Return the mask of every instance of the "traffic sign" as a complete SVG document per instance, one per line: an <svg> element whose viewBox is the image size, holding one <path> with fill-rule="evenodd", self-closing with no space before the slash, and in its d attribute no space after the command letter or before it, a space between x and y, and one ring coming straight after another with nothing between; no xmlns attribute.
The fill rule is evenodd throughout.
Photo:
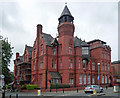
<svg viewBox="0 0 120 98"><path fill-rule="evenodd" d="M3 75L1 75L2 80L4 78L6 77Z"/></svg>

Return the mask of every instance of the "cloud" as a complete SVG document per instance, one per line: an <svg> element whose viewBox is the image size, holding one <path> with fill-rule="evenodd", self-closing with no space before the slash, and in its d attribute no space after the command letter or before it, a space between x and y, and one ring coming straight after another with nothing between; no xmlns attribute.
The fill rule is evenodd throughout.
<svg viewBox="0 0 120 98"><path fill-rule="evenodd" d="M32 47L36 36L36 25L38 24L42 24L43 26L43 32L50 34L54 37L56 36L58 23L58 19L60 16L62 12L65 5L64 2L41 2L37 0L30 0L29 2L27 1L8 2L0 3L1 6L2 4L2 10L0 10L2 14L0 14L0 17L2 17L2 21L0 26L2 33L3 36L8 38L14 48L13 53L14 51L14 54L12 58L12 62L15 58L15 53L19 51L22 56L23 54L26 43ZM106 41L108 45L110 45L112 49L112 61L117 60L118 58L118 52L118 48L115 47L118 47L118 23L118 8L117 3L112 2L98 2L100 3L94 2L68 2L68 9L69 7L71 13L74 17L75 32L73 36L77 36L82 39L88 41L95 39L100 39ZM13 70L13 66L12 65L11 70ZM13 62L10 64L13 65Z"/></svg>

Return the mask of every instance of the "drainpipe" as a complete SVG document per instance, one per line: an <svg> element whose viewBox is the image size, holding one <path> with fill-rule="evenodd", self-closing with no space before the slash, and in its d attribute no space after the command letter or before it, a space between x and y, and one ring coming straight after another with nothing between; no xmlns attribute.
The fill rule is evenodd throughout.
<svg viewBox="0 0 120 98"><path fill-rule="evenodd" d="M59 44L57 42L57 73L58 71L58 60L59 62L58 57L58 50Z"/></svg>
<svg viewBox="0 0 120 98"><path fill-rule="evenodd" d="M74 84L75 88L76 86L76 47L74 47L74 66L75 64L74 69L74 79L75 77Z"/></svg>
<svg viewBox="0 0 120 98"><path fill-rule="evenodd" d="M48 46L46 44L46 51L47 61L46 74L46 87L45 87L47 90L47 77L48 65Z"/></svg>

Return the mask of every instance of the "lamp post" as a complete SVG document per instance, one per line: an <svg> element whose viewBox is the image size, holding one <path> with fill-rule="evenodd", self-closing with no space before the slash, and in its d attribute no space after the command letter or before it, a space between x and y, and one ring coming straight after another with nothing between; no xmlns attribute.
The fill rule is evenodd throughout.
<svg viewBox="0 0 120 98"><path fill-rule="evenodd" d="M100 88L100 81L99 70L100 63L96 63L98 64L98 84Z"/></svg>

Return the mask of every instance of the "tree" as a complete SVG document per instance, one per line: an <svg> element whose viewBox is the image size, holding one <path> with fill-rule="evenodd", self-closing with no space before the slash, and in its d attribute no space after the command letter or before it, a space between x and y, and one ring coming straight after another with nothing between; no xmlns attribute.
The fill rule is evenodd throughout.
<svg viewBox="0 0 120 98"><path fill-rule="evenodd" d="M13 54L12 52L13 46L12 48L10 43L9 43L7 38L6 38L2 40L2 74L6 77L4 78L5 84L6 84L10 83L12 80L12 79L10 75L10 71L8 67L9 65L10 67L10 60Z"/></svg>

